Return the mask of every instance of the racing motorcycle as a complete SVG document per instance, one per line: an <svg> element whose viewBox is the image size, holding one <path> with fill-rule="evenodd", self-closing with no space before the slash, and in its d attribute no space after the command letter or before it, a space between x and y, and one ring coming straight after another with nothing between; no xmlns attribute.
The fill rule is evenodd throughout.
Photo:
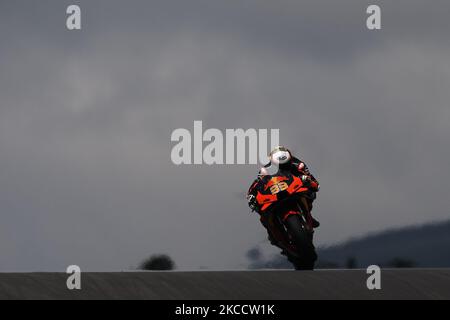
<svg viewBox="0 0 450 320"><path fill-rule="evenodd" d="M313 220L310 212L309 199L311 193L307 183L303 182L301 178L294 175L289 172L279 171L272 175L266 175L260 179L256 199L261 217L261 221L267 228L273 239L272 243L276 245L282 249L282 254L287 256L287 258L294 266L296 270L313 270L317 256L313 242Z"/></svg>

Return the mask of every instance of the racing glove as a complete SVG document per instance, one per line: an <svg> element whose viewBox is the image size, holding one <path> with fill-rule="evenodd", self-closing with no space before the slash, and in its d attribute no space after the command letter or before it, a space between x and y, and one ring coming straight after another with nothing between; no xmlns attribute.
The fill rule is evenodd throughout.
<svg viewBox="0 0 450 320"><path fill-rule="evenodd" d="M256 198L253 194L249 194L248 196L247 194L247 199L249 207L253 210L251 211L256 211L257 209L257 203Z"/></svg>

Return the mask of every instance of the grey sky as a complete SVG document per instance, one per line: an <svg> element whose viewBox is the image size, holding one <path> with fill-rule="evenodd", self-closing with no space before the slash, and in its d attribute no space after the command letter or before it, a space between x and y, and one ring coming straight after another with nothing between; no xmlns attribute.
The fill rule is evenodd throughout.
<svg viewBox="0 0 450 320"><path fill-rule="evenodd" d="M0 251L0 270L62 270L71 263L92 270L120 270L136 264L151 253L165 252L171 255L181 269L195 269L201 266L223 269L245 267L245 250L264 239L266 234L239 194L245 191L258 170L257 166L174 166L170 161L170 134L176 128L192 129L194 120L202 120L205 128L280 128L280 140L308 163L323 185L314 211L323 224L317 234L317 244L329 244L374 230L449 218L450 199L445 187L450 179L450 106L450 3L446 1L351 1L77 1L1 1L0 6ZM382 31L372 32L365 29L365 7L376 3L382 7ZM81 5L83 30L71 33L65 29L66 7L74 3Z"/></svg>

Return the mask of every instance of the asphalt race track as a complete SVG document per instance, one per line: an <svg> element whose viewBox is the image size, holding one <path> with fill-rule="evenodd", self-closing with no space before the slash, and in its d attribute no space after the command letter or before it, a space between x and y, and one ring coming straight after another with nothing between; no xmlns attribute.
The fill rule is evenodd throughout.
<svg viewBox="0 0 450 320"><path fill-rule="evenodd" d="M368 276L365 270L324 270L301 272L281 270L247 271L149 272L85 273L81 273L81 290L68 290L66 284L68 275L64 273L0 273L0 299L189 299L224 299L228 300L243 299L263 300L274 299L450 299L450 269L383 269L381 273L381 290L368 290L366 284Z"/></svg>

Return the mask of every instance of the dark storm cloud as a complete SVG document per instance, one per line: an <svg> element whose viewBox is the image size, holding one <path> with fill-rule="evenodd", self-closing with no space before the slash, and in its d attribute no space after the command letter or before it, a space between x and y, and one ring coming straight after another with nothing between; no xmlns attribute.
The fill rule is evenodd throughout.
<svg viewBox="0 0 450 320"><path fill-rule="evenodd" d="M381 2L383 30L373 33L365 29L365 2L354 1L126 1L77 1L83 12L82 31L70 32L65 29L65 10L70 1L4 1L0 3L0 212L0 249L2 270L60 270L73 263L89 269L121 269L137 263L149 253L169 252L181 268L238 268L245 259L244 252L265 236L255 216L249 214L244 199L235 196L244 192L258 168L251 166L175 167L170 161L170 132L180 127L192 130L194 120L204 120L204 127L229 128L280 128L282 142L298 152L310 165L323 183L315 211L323 224L317 238L319 243L330 243L372 230L448 217L449 200L443 187L450 177L447 167L450 157L448 143L450 114L449 6L446 1L411 1Z"/></svg>

